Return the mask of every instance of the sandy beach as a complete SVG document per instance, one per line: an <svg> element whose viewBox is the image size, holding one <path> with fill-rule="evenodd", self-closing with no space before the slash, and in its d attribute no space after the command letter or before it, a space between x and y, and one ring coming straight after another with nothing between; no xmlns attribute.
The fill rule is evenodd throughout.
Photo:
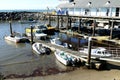
<svg viewBox="0 0 120 80"><path fill-rule="evenodd" d="M96 70L91 70L78 68L77 70L66 73L61 73L52 75L44 76L31 77L27 78L12 79L5 79L8 80L120 80L120 70L115 69L109 70L98 71Z"/></svg>

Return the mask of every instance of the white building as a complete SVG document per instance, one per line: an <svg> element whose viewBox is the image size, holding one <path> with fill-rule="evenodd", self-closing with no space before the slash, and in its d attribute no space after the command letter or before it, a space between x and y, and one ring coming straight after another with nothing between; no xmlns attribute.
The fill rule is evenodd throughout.
<svg viewBox="0 0 120 80"><path fill-rule="evenodd" d="M87 16L102 16L107 17L105 16L112 17L119 17L120 15L120 0L74 0L73 2L69 2L69 0L65 1L67 0L65 0L63 4L63 1L61 4L56 7L59 8L63 11L65 12L68 11L68 14L71 15Z"/></svg>

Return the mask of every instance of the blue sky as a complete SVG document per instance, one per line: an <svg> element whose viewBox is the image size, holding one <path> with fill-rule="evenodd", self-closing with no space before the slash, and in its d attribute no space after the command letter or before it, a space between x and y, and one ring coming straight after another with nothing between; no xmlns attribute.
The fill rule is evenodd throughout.
<svg viewBox="0 0 120 80"><path fill-rule="evenodd" d="M9 10L13 9L11 10L18 9L47 9L47 7L52 8L56 9L54 8L61 2L58 0L0 0L0 10Z"/></svg>

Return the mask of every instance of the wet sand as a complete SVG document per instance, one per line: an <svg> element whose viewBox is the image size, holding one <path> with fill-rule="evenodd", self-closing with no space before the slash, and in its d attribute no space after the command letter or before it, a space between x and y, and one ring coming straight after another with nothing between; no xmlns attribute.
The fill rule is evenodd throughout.
<svg viewBox="0 0 120 80"><path fill-rule="evenodd" d="M36 77L22 78L16 79L18 78L14 79L5 79L8 80L120 80L120 70L115 69L109 70L100 71L94 70L90 70L78 68L77 70L66 73L61 73L52 75Z"/></svg>

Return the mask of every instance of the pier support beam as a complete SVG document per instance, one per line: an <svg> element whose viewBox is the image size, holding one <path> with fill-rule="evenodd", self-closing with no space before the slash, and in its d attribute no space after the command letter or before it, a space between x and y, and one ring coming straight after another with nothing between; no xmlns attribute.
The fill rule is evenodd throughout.
<svg viewBox="0 0 120 80"><path fill-rule="evenodd" d="M81 29L81 23L82 19L80 17L79 19L79 23L78 30L79 34L81 32L80 27Z"/></svg>
<svg viewBox="0 0 120 80"><path fill-rule="evenodd" d="M90 68L91 62L91 37L89 37L88 40L88 57L87 64L85 64L89 67L87 68Z"/></svg>
<svg viewBox="0 0 120 80"><path fill-rule="evenodd" d="M70 29L69 28L69 16L67 16L67 23L66 30Z"/></svg>
<svg viewBox="0 0 120 80"><path fill-rule="evenodd" d="M49 15L48 24L51 25L51 15Z"/></svg>
<svg viewBox="0 0 120 80"><path fill-rule="evenodd" d="M12 23L13 22L9 21L10 27L10 34L12 35L13 34L12 31Z"/></svg>
<svg viewBox="0 0 120 80"><path fill-rule="evenodd" d="M95 32L96 24L96 20L94 20L93 23L92 34L92 36L95 36Z"/></svg>
<svg viewBox="0 0 120 80"><path fill-rule="evenodd" d="M113 37L112 38L113 34L113 30L114 22L112 20L111 26L110 37L111 40Z"/></svg>
<svg viewBox="0 0 120 80"><path fill-rule="evenodd" d="M33 26L31 24L31 44L33 44Z"/></svg>
<svg viewBox="0 0 120 80"><path fill-rule="evenodd" d="M56 27L58 31L59 29L59 15L57 15L57 26Z"/></svg>
<svg viewBox="0 0 120 80"><path fill-rule="evenodd" d="M71 25L72 21L70 17L69 19L69 26L70 24L69 28L71 29Z"/></svg>
<svg viewBox="0 0 120 80"><path fill-rule="evenodd" d="M61 27L63 27L63 17L61 15Z"/></svg>

